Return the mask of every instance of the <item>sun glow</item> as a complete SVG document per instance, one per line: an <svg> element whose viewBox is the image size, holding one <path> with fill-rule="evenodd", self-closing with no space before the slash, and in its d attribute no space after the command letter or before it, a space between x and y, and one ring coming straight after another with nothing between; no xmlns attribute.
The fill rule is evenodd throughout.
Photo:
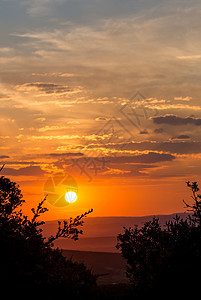
<svg viewBox="0 0 201 300"><path fill-rule="evenodd" d="M77 199L77 194L75 192L71 191L70 191L66 193L65 196L65 200L69 203L74 203Z"/></svg>

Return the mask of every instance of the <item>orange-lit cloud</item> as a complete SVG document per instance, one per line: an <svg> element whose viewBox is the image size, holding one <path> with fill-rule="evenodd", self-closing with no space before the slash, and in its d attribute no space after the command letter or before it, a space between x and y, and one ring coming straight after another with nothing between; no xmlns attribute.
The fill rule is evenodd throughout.
<svg viewBox="0 0 201 300"><path fill-rule="evenodd" d="M200 2L175 2L173 7L171 1L120 1L117 6L115 1L95 1L90 0L76 1L60 0L56 2L51 0L41 1L30 0L26 1L11 1L15 16L10 12L10 1L5 1L0 4L5 9L4 24L1 29L0 68L0 163L5 165L4 174L21 184L26 197L30 199L29 206L43 195L43 186L47 177L52 175L70 173L78 182L80 189L79 201L64 211L49 206L51 218L63 217L71 211L77 213L92 206L98 215L120 215L174 212L179 209L176 203L175 191L182 191L185 180L199 180L201 147L200 128L201 121L200 84L200 13ZM161 201L162 192L166 193Z"/></svg>

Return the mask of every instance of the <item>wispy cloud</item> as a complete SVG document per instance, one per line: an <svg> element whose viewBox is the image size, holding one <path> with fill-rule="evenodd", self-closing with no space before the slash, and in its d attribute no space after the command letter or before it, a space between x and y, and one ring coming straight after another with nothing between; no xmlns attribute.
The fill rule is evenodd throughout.
<svg viewBox="0 0 201 300"><path fill-rule="evenodd" d="M199 55L185 55L177 56L178 59L183 60L191 60L189 61L201 59L201 54L197 54Z"/></svg>
<svg viewBox="0 0 201 300"><path fill-rule="evenodd" d="M192 97L188 96L184 97L180 96L181 97L174 97L174 100L181 101L191 101L192 99Z"/></svg>
<svg viewBox="0 0 201 300"><path fill-rule="evenodd" d="M91 22L96 11L87 14L83 4L79 1L72 3L68 1L59 1L57 7L64 4L74 13L74 19L70 19L70 23L60 22L55 18L54 27L49 29L45 24L42 29L32 28L17 30L12 34L19 40L18 49L18 60L24 54L23 62L26 62L27 69L32 68L32 72L37 80L37 73L40 80L42 73L57 78L72 78L79 81L81 86L84 86L98 96L123 95L133 93L133 81L138 89L147 89L153 92L152 88L159 91L162 86L167 92L170 86L173 93L179 87L184 89L183 85L191 76L191 71L187 69L184 60L177 57L199 58L199 53L195 55L191 53L199 52L200 46L199 38L200 34L199 29L200 20L199 11L200 7L196 2L193 6L185 2L186 9L180 7L179 3L175 3L174 11L168 4L164 3L159 7L152 2L139 5L135 2L125 5L126 14L116 7L115 1L109 5L107 1L101 1L95 4L101 7L97 23ZM50 0L40 1L27 1L31 12L40 12L44 13L45 9L54 8L54 2ZM80 22L78 16L81 8L85 10L89 22ZM40 67L45 66L46 71L34 71L32 61ZM193 22L197 25L191 28L185 24ZM198 76L199 68L195 65L194 71ZM127 10L129 6L133 6L133 10ZM116 15L113 14L112 7L116 10ZM75 74L73 78L68 74ZM26 61L27 54L30 59ZM111 15L106 18L106 13ZM93 2L89 1L93 8ZM160 107L165 106L162 102ZM186 57L185 53L190 53ZM195 86L197 81L195 76ZM20 40L22 41L20 49Z"/></svg>
<svg viewBox="0 0 201 300"><path fill-rule="evenodd" d="M26 2L27 8L27 13L31 16L46 16L51 15L55 6L55 1L51 0L29 0ZM57 2L57 6L58 5L64 2L66 0L58 0Z"/></svg>
<svg viewBox="0 0 201 300"><path fill-rule="evenodd" d="M38 96L55 94L62 95L68 94L71 93L76 93L80 92L81 88L77 89L73 88L69 86L59 84L51 83L38 82L35 82L31 83L25 83L21 85L18 85L15 87L17 91L30 92L39 91Z"/></svg>
<svg viewBox="0 0 201 300"><path fill-rule="evenodd" d="M1 131L1 158L9 156L11 161L16 161L12 155L19 152L21 156L32 153L35 161L42 157L47 164L56 163L64 168L69 162L74 151L86 155L74 157L85 161L93 157L110 157L112 166L102 171L109 176L140 176L152 168L161 167L165 165L179 167L178 155L196 155L196 160L201 152L200 141L201 110L200 99L200 67L198 63L201 58L200 51L200 3L180 2L176 1L173 6L169 0L160 3L156 1L119 1L118 6L116 0L103 1L29 0L19 2L24 13L29 15L23 18L23 25L18 22L22 17L16 0L13 5L17 6L16 19L11 22L17 26L7 26L1 30L6 32L2 39L0 64L1 88L0 100L1 116L0 121ZM132 98L138 89L145 96L139 101ZM125 104L130 110L124 116L120 110ZM131 119L140 125L134 128ZM112 119L116 119L116 124L108 124ZM21 174L29 171L21 169ZM115 131L118 136L113 140Z"/></svg>

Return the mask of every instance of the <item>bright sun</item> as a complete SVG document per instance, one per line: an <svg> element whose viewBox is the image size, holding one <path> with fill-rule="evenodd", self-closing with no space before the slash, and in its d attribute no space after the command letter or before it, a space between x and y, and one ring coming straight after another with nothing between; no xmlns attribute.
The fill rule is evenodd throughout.
<svg viewBox="0 0 201 300"><path fill-rule="evenodd" d="M71 191L67 192L65 195L65 199L68 203L72 203L76 201L77 199L77 194L75 192Z"/></svg>

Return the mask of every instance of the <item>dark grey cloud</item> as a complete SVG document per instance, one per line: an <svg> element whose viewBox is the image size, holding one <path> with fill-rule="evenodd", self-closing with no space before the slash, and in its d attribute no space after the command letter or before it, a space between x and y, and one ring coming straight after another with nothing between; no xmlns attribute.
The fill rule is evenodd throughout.
<svg viewBox="0 0 201 300"><path fill-rule="evenodd" d="M154 130L154 134L155 133L159 134L164 132L164 129L162 128L158 128Z"/></svg>
<svg viewBox="0 0 201 300"><path fill-rule="evenodd" d="M138 133L143 135L144 134L148 134L148 131L146 129L141 131Z"/></svg>
<svg viewBox="0 0 201 300"><path fill-rule="evenodd" d="M190 139L191 137L187 135L180 135L176 137L171 138L174 139L179 139L183 140L186 139Z"/></svg>
<svg viewBox="0 0 201 300"><path fill-rule="evenodd" d="M201 153L201 142L195 142L191 141L187 142L188 141L181 142L183 141L180 141L176 142L164 142L156 143L154 147L153 143L152 146L158 151L164 151L172 153L183 154Z"/></svg>
<svg viewBox="0 0 201 300"><path fill-rule="evenodd" d="M40 176L44 174L45 172L39 167L41 166L28 166L30 167L25 167L17 169L11 168L3 168L2 173L1 171L2 175L21 176Z"/></svg>
<svg viewBox="0 0 201 300"><path fill-rule="evenodd" d="M165 162L174 160L176 157L170 154L149 152L149 153L142 154L130 156L124 156L112 157L114 156L106 157L94 157L80 158L69 160L64 161L70 163L71 162L70 170L77 170L81 174L91 177L98 175L106 177L121 176L125 177L140 176L149 176L147 170L158 167L159 162ZM58 163L60 162L56 162L55 165L59 166Z"/></svg>
<svg viewBox="0 0 201 300"><path fill-rule="evenodd" d="M109 162L112 163L122 164L127 163L155 163L165 161L171 161L175 159L175 156L171 155L172 154L160 153L150 152L146 154L141 154L133 156L127 156L111 157L109 158Z"/></svg>
<svg viewBox="0 0 201 300"><path fill-rule="evenodd" d="M173 141L157 142L131 142L119 144L109 144L103 145L107 148L112 149L120 149L134 151L138 150L139 151L146 151L144 150L153 151L159 151L172 153L183 154L192 154L201 153L201 142L197 141L181 141L171 140ZM182 134L179 138L181 139Z"/></svg>
<svg viewBox="0 0 201 300"><path fill-rule="evenodd" d="M45 157L60 158L71 157L84 156L84 154L82 153L76 152L78 153L69 152L67 153L55 153L43 154L40 156Z"/></svg>
<svg viewBox="0 0 201 300"><path fill-rule="evenodd" d="M23 161L18 160L20 161L10 160L8 161L0 161L0 164L11 165L34 165L41 164L41 163L33 161L25 161L27 160Z"/></svg>
<svg viewBox="0 0 201 300"><path fill-rule="evenodd" d="M68 86L58 84L50 83L42 83L38 82L40 83L27 83L26 86L29 87L35 87L41 91L47 94L57 93L61 93L72 92L73 90L73 88Z"/></svg>
<svg viewBox="0 0 201 300"><path fill-rule="evenodd" d="M106 157L96 157L78 158L71 161L80 162L86 162L86 158L88 162L89 161L91 160L99 162L104 160L105 164L105 165L110 164L137 164L135 163L142 164L147 164L160 162L165 161L172 161L176 157L170 154L162 153L149 152L149 153L130 156L120 156L112 157L114 156ZM64 160L67 161L69 160Z"/></svg>
<svg viewBox="0 0 201 300"><path fill-rule="evenodd" d="M9 156L3 155L2 156L1 154L0 159L5 159L9 158Z"/></svg>
<svg viewBox="0 0 201 300"><path fill-rule="evenodd" d="M200 118L186 117L184 118L173 115L165 115L167 116L152 117L153 122L156 124L166 124L175 126L182 125L186 125L193 124L191 125L201 126L201 120Z"/></svg>

